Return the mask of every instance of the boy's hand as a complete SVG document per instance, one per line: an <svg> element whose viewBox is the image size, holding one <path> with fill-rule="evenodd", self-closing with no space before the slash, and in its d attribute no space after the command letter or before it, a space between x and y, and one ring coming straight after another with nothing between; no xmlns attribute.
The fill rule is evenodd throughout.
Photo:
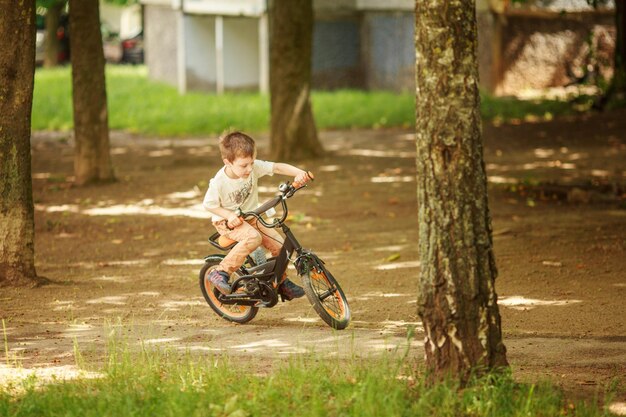
<svg viewBox="0 0 626 417"><path fill-rule="evenodd" d="M301 171L294 179L294 180L292 185L296 188L300 187L307 183L308 181L313 179L314 178L312 173L311 172Z"/></svg>
<svg viewBox="0 0 626 417"><path fill-rule="evenodd" d="M243 220L235 214L233 213L227 220L227 226L232 229L242 224L243 222Z"/></svg>

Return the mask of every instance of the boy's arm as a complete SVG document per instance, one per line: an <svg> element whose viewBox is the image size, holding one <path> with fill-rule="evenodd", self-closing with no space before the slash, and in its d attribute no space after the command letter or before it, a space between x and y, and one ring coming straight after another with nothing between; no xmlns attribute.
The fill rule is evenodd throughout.
<svg viewBox="0 0 626 417"><path fill-rule="evenodd" d="M239 226L243 222L234 212L229 210L222 207L215 207L213 208L207 208L207 210L213 214L217 215L227 220L227 226L232 228Z"/></svg>
<svg viewBox="0 0 626 417"><path fill-rule="evenodd" d="M294 177L294 182L303 184L309 181L309 176L306 171L291 165L284 163L274 163L273 173L292 176Z"/></svg>

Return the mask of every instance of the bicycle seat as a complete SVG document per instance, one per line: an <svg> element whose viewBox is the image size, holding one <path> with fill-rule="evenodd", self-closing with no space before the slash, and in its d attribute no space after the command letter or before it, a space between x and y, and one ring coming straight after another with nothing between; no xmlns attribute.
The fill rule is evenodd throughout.
<svg viewBox="0 0 626 417"><path fill-rule="evenodd" d="M210 236L208 240L210 244L219 249L224 251L232 249L238 242L223 236L222 236L217 232Z"/></svg>

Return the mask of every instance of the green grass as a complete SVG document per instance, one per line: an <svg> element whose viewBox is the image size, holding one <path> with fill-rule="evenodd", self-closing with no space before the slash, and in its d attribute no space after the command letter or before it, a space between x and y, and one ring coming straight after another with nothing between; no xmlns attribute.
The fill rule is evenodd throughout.
<svg viewBox="0 0 626 417"><path fill-rule="evenodd" d="M153 136L196 136L217 134L231 127L253 132L265 132L269 130L269 96L256 93L229 93L222 95L203 93L191 93L181 96L173 86L148 80L146 67L110 66L106 70L109 117L109 128ZM412 93L368 92L350 90L328 91L313 91L312 98L316 123L319 129L346 129L399 127L410 128L415 126L414 97ZM55 130L66 131L72 129L71 72L69 67L52 69L38 69L36 73L32 121L32 130ZM503 122L514 120L539 120L576 112L574 104L555 100L531 101L491 97L483 94L482 109L483 119Z"/></svg>
<svg viewBox="0 0 626 417"><path fill-rule="evenodd" d="M481 112L484 119L497 122L508 122L550 120L556 116L572 115L588 109L591 105L591 98L586 96L577 97L570 101L552 100L544 99L522 100L510 97L495 97L484 94L481 97Z"/></svg>
<svg viewBox="0 0 626 417"><path fill-rule="evenodd" d="M375 360L326 358L314 355L294 357L288 361L261 364L257 357L252 364L245 358L213 356L196 356L180 351L149 350L144 345L140 352L131 353L129 347L111 343L100 378L57 381L43 385L31 377L17 386L0 386L0 416L98 416L201 416L230 417L257 416L435 416L439 417L478 416L596 416L608 415L593 401L588 403L567 401L559 391L547 384L530 385L516 383L508 373L487 376L474 381L462 390L453 381L429 387L422 377L408 377L420 367L406 358L390 357Z"/></svg>

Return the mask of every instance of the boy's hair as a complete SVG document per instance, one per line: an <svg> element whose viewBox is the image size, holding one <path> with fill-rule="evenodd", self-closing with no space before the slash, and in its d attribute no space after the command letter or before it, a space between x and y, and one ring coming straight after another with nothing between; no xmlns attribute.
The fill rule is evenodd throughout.
<svg viewBox="0 0 626 417"><path fill-rule="evenodd" d="M219 142L219 146L222 158L232 162L237 158L253 157L254 159L256 153L255 142L251 137L240 131L229 131L221 135Z"/></svg>

